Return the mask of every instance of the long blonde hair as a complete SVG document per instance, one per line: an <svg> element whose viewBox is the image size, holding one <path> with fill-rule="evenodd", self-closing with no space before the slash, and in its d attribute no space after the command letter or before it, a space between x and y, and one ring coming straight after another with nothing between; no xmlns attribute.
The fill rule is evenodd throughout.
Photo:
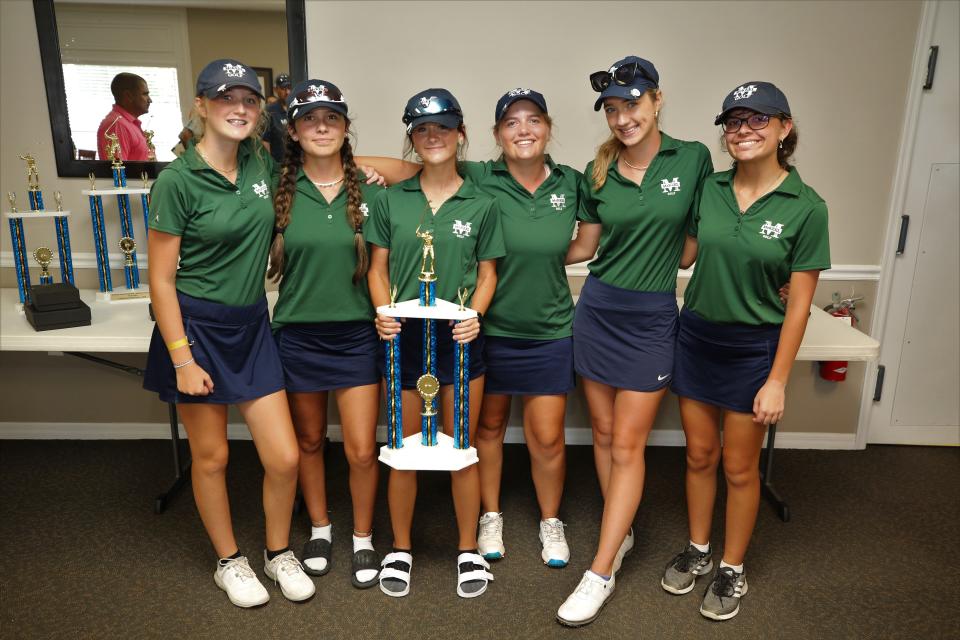
<svg viewBox="0 0 960 640"><path fill-rule="evenodd" d="M594 190L598 190L602 188L605 183L611 163L617 160L624 147L623 143L612 133L611 133L607 140L602 143L597 149L596 155L593 162L593 167L591 175ZM644 94L652 100L656 100L658 88L650 88Z"/></svg>

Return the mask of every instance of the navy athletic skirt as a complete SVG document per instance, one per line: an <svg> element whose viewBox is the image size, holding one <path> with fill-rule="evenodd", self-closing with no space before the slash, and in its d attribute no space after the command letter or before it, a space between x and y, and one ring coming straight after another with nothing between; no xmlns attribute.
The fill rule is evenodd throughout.
<svg viewBox="0 0 960 640"><path fill-rule="evenodd" d="M675 394L737 412L752 413L754 398L768 377L778 345L781 325L718 324L706 320L684 307L681 313L673 381L670 388Z"/></svg>
<svg viewBox="0 0 960 640"><path fill-rule="evenodd" d="M187 338L192 343L191 352L197 364L209 374L214 384L214 392L206 396L191 396L179 393L176 384L176 375L168 350L156 325L152 334L143 388L158 393L161 401L176 403L202 403L231 404L256 399L284 389L283 373L275 343L271 334L266 298L248 306L233 307L192 297L179 292L177 296Z"/></svg>
<svg viewBox="0 0 960 640"><path fill-rule="evenodd" d="M288 392L301 393L324 391L379 383L378 360L382 352L373 321L355 321L287 325L280 328L274 335L280 356Z"/></svg>
<svg viewBox="0 0 960 640"><path fill-rule="evenodd" d="M645 392L658 390L668 385L672 373L678 313L675 294L671 292L638 292L609 285L592 276L587 277L576 307L573 328L574 363L576 372L582 377L618 388Z"/></svg>
<svg viewBox="0 0 960 640"><path fill-rule="evenodd" d="M418 378L423 374L423 320L416 318L409 318L403 323L400 335L401 345L401 388L406 389L414 389ZM454 358L454 343L452 337L452 329L447 320L438 319L435 323L437 334L437 377L441 385L453 384ZM470 379L472 380L486 373L484 357L484 338L482 330L476 339L470 343ZM384 348L381 346L377 360L380 374L383 377L385 366Z"/></svg>
<svg viewBox="0 0 960 640"><path fill-rule="evenodd" d="M488 394L521 395L546 395L565 394L575 387L575 379L573 365L573 341L571 337L549 340L534 340L505 337L487 336L484 355L487 366L484 392Z"/></svg>

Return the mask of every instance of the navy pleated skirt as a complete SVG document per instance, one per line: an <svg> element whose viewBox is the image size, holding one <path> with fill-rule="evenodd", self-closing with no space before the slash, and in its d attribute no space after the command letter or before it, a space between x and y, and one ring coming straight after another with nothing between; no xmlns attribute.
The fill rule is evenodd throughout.
<svg viewBox="0 0 960 640"><path fill-rule="evenodd" d="M214 385L214 392L206 396L190 396L177 392L176 375L168 350L156 325L152 334L144 380L144 388L158 393L162 402L232 404L260 398L284 389L284 378L277 349L270 330L267 303L265 298L252 305L233 307L196 298L177 292L178 299L186 336L192 344L191 351L196 363L210 375Z"/></svg>
<svg viewBox="0 0 960 640"><path fill-rule="evenodd" d="M752 413L754 398L769 376L778 345L781 325L718 324L706 320L685 307L681 313L673 381L670 389L678 395L737 412Z"/></svg>
<svg viewBox="0 0 960 640"><path fill-rule="evenodd" d="M310 324L293 324L284 326L277 330L274 335L280 356L288 392L301 393L324 391L379 383L378 361L382 352L374 324L370 321L351 322L330 322Z"/></svg>
<svg viewBox="0 0 960 640"><path fill-rule="evenodd" d="M573 361L573 339L569 337L551 340L534 340L504 337L487 336L484 355L487 367L484 390L488 394L525 395L548 395L565 394L575 387Z"/></svg>
<svg viewBox="0 0 960 640"><path fill-rule="evenodd" d="M575 370L580 376L618 388L639 391L655 391L668 385L672 374L678 313L675 292L641 292L614 287L590 275L585 283L576 306L573 328L573 342Z"/></svg>
<svg viewBox="0 0 960 640"><path fill-rule="evenodd" d="M409 318L403 323L400 335L401 388L406 389L414 389L418 378L423 374L423 319ZM453 384L454 360L454 343L452 337L452 329L447 320L436 320L437 377L441 385ZM472 380L486 373L484 350L485 339L482 330L477 338L469 344L470 376ZM384 348L380 347L377 361L381 377L385 368Z"/></svg>

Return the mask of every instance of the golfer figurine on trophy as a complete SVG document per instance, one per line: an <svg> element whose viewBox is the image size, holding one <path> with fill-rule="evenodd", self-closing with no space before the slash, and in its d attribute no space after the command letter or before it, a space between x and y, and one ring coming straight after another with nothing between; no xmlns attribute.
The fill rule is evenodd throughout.
<svg viewBox="0 0 960 640"><path fill-rule="evenodd" d="M397 318L423 318L423 353L421 373L415 385L423 403L420 432L404 438L402 427L400 336L384 342L387 421L387 444L381 448L379 459L393 468L403 470L460 470L477 462L476 449L469 445L469 360L470 344L456 343L454 351L454 416L443 416L452 422L453 437L446 435L439 427L435 402L440 390L437 369L436 322L452 320L457 322L477 317L477 312L464 306L469 292L463 288L458 291L460 305L436 297L437 278L432 233L418 228L416 234L423 242L421 267L419 277L419 298L396 303L397 287L391 286L391 303L377 308L376 313Z"/></svg>

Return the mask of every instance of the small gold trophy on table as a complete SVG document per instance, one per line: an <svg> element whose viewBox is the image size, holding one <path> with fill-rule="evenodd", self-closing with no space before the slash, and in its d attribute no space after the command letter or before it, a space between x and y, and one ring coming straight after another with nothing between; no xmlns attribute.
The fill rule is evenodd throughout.
<svg viewBox="0 0 960 640"><path fill-rule="evenodd" d="M33 251L33 258L41 266L41 271L38 284L42 285L53 284L53 276L49 273L48 268L53 258L53 254L49 247L41 246Z"/></svg>

